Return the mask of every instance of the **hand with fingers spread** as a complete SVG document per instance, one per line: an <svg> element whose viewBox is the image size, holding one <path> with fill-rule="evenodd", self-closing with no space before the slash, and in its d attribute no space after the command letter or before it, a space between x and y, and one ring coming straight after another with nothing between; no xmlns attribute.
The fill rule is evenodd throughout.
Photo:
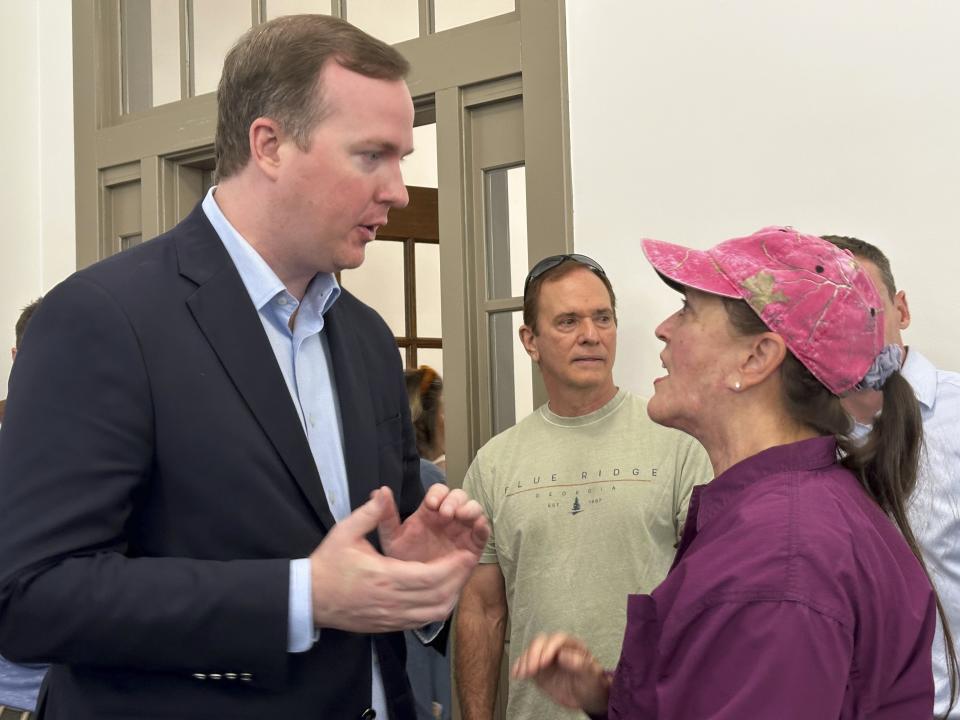
<svg viewBox="0 0 960 720"><path fill-rule="evenodd" d="M582 641L572 636L560 633L550 635L542 634L536 636L511 669L514 679L533 679L544 693L557 703L567 708L581 709L588 713L600 714L606 712L610 689L610 678Z"/></svg>
<svg viewBox="0 0 960 720"><path fill-rule="evenodd" d="M316 627L329 627L355 632L382 632L414 628L445 619L452 611L460 590L476 563L489 531L480 509L467 507L466 496L445 505L446 493L435 492L439 485L431 489L435 510L422 508L401 525L391 491L384 487L372 493L370 500L336 525L310 556L314 623ZM380 554L365 537L377 528L384 548L401 549L395 557ZM424 547L418 553L413 546L419 541Z"/></svg>
<svg viewBox="0 0 960 720"><path fill-rule="evenodd" d="M489 536L489 527L480 505L469 498L463 490L450 488L440 483L431 486L417 511L401 524L396 507L379 526L379 535L385 555L402 560L413 560L427 562L454 554L460 557L469 567L464 583L476 564ZM389 488L381 488L380 492L390 493Z"/></svg>

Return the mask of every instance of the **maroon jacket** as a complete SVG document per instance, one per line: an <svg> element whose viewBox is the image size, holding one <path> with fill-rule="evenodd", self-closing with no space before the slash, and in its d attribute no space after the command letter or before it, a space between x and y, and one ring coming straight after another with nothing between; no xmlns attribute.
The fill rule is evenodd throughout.
<svg viewBox="0 0 960 720"><path fill-rule="evenodd" d="M817 438L767 450L737 464L708 485L694 490L687 526L674 565L665 581L650 595L630 596L623 652L614 676L608 711L609 718L676 720L854 720L929 720L934 710L931 647L936 619L935 599L924 572L894 524L863 491L853 475L836 463L837 449L833 438Z"/></svg>

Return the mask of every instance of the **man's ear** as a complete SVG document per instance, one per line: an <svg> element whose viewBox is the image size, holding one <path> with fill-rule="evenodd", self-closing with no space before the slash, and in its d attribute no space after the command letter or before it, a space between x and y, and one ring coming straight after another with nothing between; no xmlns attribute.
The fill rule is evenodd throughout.
<svg viewBox="0 0 960 720"><path fill-rule="evenodd" d="M764 382L769 376L778 371L786 356L787 350L783 339L778 333L766 332L752 338L748 353L740 368L742 388L746 389Z"/></svg>
<svg viewBox="0 0 960 720"><path fill-rule="evenodd" d="M533 330L528 326L524 324L519 329L519 336L521 343L529 356L535 363L539 363L539 352L537 348L537 338Z"/></svg>
<svg viewBox="0 0 960 720"><path fill-rule="evenodd" d="M249 139L251 159L265 175L272 179L277 179L281 162L280 148L283 139L279 124L271 118L259 117L252 122L249 131Z"/></svg>
<svg viewBox="0 0 960 720"><path fill-rule="evenodd" d="M902 290L896 293L893 299L893 305L897 314L898 324L899 330L904 330L908 328L910 324L911 317L905 292Z"/></svg>

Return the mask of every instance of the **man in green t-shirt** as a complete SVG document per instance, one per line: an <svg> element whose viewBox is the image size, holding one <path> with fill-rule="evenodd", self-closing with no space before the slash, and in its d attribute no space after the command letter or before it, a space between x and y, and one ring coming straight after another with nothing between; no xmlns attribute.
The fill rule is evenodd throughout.
<svg viewBox="0 0 960 720"><path fill-rule="evenodd" d="M465 478L464 490L483 506L493 530L479 564L462 593L456 623L455 675L463 720L492 720L509 615L511 663L538 632L567 631L584 639L604 665L612 668L618 660L624 630L627 594L650 592L666 575L679 540L692 487L713 477L705 452L695 440L677 431L656 425L647 417L645 401L615 386L613 378L617 333L614 290L600 265L583 255L559 255L542 260L529 272L524 291L524 321L519 338L542 374L549 401L513 427L490 440L478 453ZM530 682L510 682L507 709L508 720L541 720L586 717L555 706Z"/></svg>

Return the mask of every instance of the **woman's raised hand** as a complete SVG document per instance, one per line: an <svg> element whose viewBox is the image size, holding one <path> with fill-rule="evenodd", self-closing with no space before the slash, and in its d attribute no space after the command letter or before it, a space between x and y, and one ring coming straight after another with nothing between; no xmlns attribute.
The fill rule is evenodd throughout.
<svg viewBox="0 0 960 720"><path fill-rule="evenodd" d="M565 707L583 710L588 713L601 714L606 712L610 686L610 678L582 641L566 633L538 634L513 666L512 674L515 679L533 679L544 693L557 703Z"/></svg>

